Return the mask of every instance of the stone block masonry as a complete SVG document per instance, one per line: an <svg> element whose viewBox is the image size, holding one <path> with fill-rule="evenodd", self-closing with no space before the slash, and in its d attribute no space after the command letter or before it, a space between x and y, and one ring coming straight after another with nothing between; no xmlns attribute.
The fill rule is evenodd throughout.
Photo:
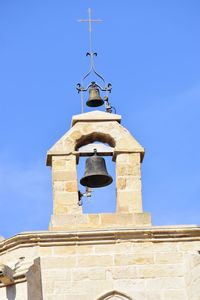
<svg viewBox="0 0 200 300"><path fill-rule="evenodd" d="M47 165L52 166L53 206L53 212L49 226L49 229L55 231L63 230L86 229L96 228L100 229L107 228L119 228L137 226L146 226L151 224L151 217L149 213L144 213L142 205L141 170L141 164L144 154L144 149L127 130L120 123L122 118L117 115L97 111L79 115L73 117L72 128L47 152ZM116 212L112 214L83 215L82 209L78 204L77 164L79 157L78 148L93 142L98 141L109 144L113 150L113 160L116 164Z"/></svg>
<svg viewBox="0 0 200 300"><path fill-rule="evenodd" d="M73 117L71 129L47 152L47 165L52 166L53 206L53 212L48 231L23 233L6 240L0 240L0 264L12 274L12 281L0 280L0 300L165 300L200 300L200 227L194 226L181 226L159 227L151 226L151 214L143 212L141 182L141 164L144 154L144 149L126 129L120 124L121 116L100 112L92 112ZM116 163L116 213L83 214L82 209L78 204L77 163L79 159L79 147L97 141L110 144L113 161Z"/></svg>
<svg viewBox="0 0 200 300"><path fill-rule="evenodd" d="M171 300L200 300L199 282L200 276L200 257L199 253L200 245L200 227L167 227L151 227L134 229L106 230L100 231L58 232L25 233L0 243L0 261L13 269L19 257L25 257L20 267L14 273L14 280L16 284L9 288L0 283L0 300L7 300L8 289L17 299L35 300L34 296L37 291L38 300L46 299L51 300L58 299L62 300L71 299L83 300L118 299L145 300L150 299Z"/></svg>

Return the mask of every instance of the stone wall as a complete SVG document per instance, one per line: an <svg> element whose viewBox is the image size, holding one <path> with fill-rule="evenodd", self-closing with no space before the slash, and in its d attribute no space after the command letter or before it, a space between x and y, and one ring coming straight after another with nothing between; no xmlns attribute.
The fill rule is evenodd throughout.
<svg viewBox="0 0 200 300"><path fill-rule="evenodd" d="M7 300L25 300L41 299L50 300L101 300L105 299L158 300L200 300L199 282L200 274L200 256L198 252L200 248L200 231L199 227L189 228L180 227L162 228L152 227L147 229L115 230L66 233L62 232L49 232L29 234L17 241L16 237L10 240L4 247L0 247L1 261L12 268L18 261L19 256L25 258L17 272L23 274L25 282L19 282L10 287L0 287L0 300ZM8 289L16 293L15 297L7 298ZM37 268L33 267L37 263Z"/></svg>
<svg viewBox="0 0 200 300"><path fill-rule="evenodd" d="M117 244L72 246L52 247L49 251L49 255L41 259L41 263L43 283L43 290L45 295L45 299L51 300L56 299L63 300L65 299L94 300L111 291L117 291L130 297L135 300L150 299L164 300L175 299L187 299L184 276L185 275L184 254L179 249L178 245L167 243L156 244L150 243L136 243L126 242Z"/></svg>
<svg viewBox="0 0 200 300"><path fill-rule="evenodd" d="M186 272L185 277L186 287L187 291L188 299L193 300L199 300L200 298L200 254L198 253L192 253L194 254L187 255L186 258ZM190 247L191 249L192 251L192 247Z"/></svg>
<svg viewBox="0 0 200 300"><path fill-rule="evenodd" d="M3 300L28 300L27 287L27 282L24 282L22 283L10 286L4 287L5 288L0 288L0 299Z"/></svg>

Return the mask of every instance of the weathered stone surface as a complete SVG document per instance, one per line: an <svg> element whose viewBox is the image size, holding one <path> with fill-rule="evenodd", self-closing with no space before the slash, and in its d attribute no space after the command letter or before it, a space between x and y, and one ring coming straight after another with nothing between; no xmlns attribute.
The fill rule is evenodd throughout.
<svg viewBox="0 0 200 300"><path fill-rule="evenodd" d="M138 194L138 191L119 190L118 192L117 190L117 212L120 213L142 213L143 209L142 208L142 203L141 192L140 190Z"/></svg>
<svg viewBox="0 0 200 300"><path fill-rule="evenodd" d="M20 257L24 257L23 262L24 266L32 261L31 267L20 267L13 277L16 281L16 274L20 274L22 282L6 289L0 283L0 300L6 300L13 297L18 300L24 299L32 300L36 294L36 299L78 299L82 300L111 299L117 299L118 296L125 300L133 298L137 300L149 299L174 300L199 300L200 257L197 251L200 247L200 229L196 227L187 227L177 226L175 227L152 227L133 229L114 229L61 232L39 232L25 233L7 240L0 242L0 260L10 267L15 266Z"/></svg>
<svg viewBox="0 0 200 300"><path fill-rule="evenodd" d="M0 264L0 282L1 282L6 285L9 284L11 284L13 281L13 270L9 267L6 265Z"/></svg>
<svg viewBox="0 0 200 300"><path fill-rule="evenodd" d="M53 184L53 190L55 191L59 191L57 192L62 191L73 192L77 192L78 190L78 188L77 181L73 180L75 181L55 181Z"/></svg>
<svg viewBox="0 0 200 300"><path fill-rule="evenodd" d="M47 152L47 165L52 165L52 157L57 155L61 155L72 154L76 147L77 143L81 146L79 141L82 140L84 144L89 143L95 140L110 144L111 147L115 147L114 151L119 152L128 151L134 153L140 153L143 157L144 150L141 146L128 131L124 127L119 124L120 118L116 115L108 114L101 112L95 112L90 113L86 113L78 116L79 117L74 116L74 126Z"/></svg>
<svg viewBox="0 0 200 300"><path fill-rule="evenodd" d="M112 275L112 277L114 280L117 279L129 279L129 280L133 278L138 278L138 270L136 266L135 265L133 266L118 267L114 267L111 271Z"/></svg>
<svg viewBox="0 0 200 300"><path fill-rule="evenodd" d="M54 202L53 211L55 215L67 215L81 213L81 210L77 203L78 203L78 196L77 192L54 192Z"/></svg>
<svg viewBox="0 0 200 300"><path fill-rule="evenodd" d="M138 277L141 278L154 278L171 277L175 277L184 276L185 272L185 268L184 265L171 264L169 265L150 264L149 264L148 266L142 266L139 268L138 269ZM155 257L156 259L156 256Z"/></svg>
<svg viewBox="0 0 200 300"><path fill-rule="evenodd" d="M77 176L76 172L72 170L73 171L53 171L52 174L53 182L56 181L68 181L72 180L76 181L77 180Z"/></svg>
<svg viewBox="0 0 200 300"><path fill-rule="evenodd" d="M117 254L114 259L115 265L136 265L140 264L144 265L146 264L150 264L154 263L154 256L151 254L129 254L125 255L121 254Z"/></svg>
<svg viewBox="0 0 200 300"><path fill-rule="evenodd" d="M135 226L144 222L143 225L149 224L152 221L148 218L139 216L135 217L135 213L143 213L142 202L140 165L141 161L141 157L144 153L144 149L124 127L119 124L121 119L120 116L109 114L102 112L91 112L73 117L73 127L48 151L47 158L47 164L52 166L53 196L53 206L54 210L49 229L54 230L65 230L94 228L111 228L134 225ZM108 214L96 215L79 218L79 224L76 217L68 218L69 215L82 215L82 208L77 205L78 201L78 191L76 162L78 162L78 151L79 147L95 142L96 140L110 145L113 150L113 160L116 160L116 172L117 208L116 213L112 214ZM68 222L61 216L67 216ZM131 218L130 214L134 215Z"/></svg>
<svg viewBox="0 0 200 300"><path fill-rule="evenodd" d="M200 298L200 288L199 290L200 282L200 257L199 252L193 253L195 252L191 253L190 252L192 249L192 243L190 243L190 249L187 253L188 253L185 257L186 270L185 277L186 288L188 297L188 299L197 300ZM187 249L187 246L189 246L189 244L186 245L182 244L183 248ZM197 244L198 243L194 243L194 249L196 248ZM179 245L180 246L182 243Z"/></svg>
<svg viewBox="0 0 200 300"><path fill-rule="evenodd" d="M75 257L70 256L69 258L67 254L65 257L56 256L50 257L46 257L41 260L41 268L44 269L64 269L72 267L75 267L76 263L76 257Z"/></svg>
<svg viewBox="0 0 200 300"><path fill-rule="evenodd" d="M146 283L145 281L146 286L146 290L151 290L149 291L156 290L167 290L171 289L178 290L184 290L185 286L184 278L182 277L158 278L155 277L155 278L146 279Z"/></svg>
<svg viewBox="0 0 200 300"><path fill-rule="evenodd" d="M27 286L27 282L24 282L14 285L7 286L6 288L0 288L0 299L3 300L13 299L16 300L27 300L32 299L30 298L28 299Z"/></svg>
<svg viewBox="0 0 200 300"><path fill-rule="evenodd" d="M75 254L76 252L76 246L72 245L73 246L69 245L67 246L54 247L54 255L61 256L65 256L71 254Z"/></svg>
<svg viewBox="0 0 200 300"><path fill-rule="evenodd" d="M180 300L187 300L185 299L191 300L191 298L188 298L186 292L184 290L180 289L176 290L172 289L170 290L165 290L163 296L164 298L162 299L167 300L171 299ZM197 297L199 297L198 295Z"/></svg>
<svg viewBox="0 0 200 300"><path fill-rule="evenodd" d="M95 267L90 269L86 268L78 268L73 272L72 276L74 281L89 280L93 281L94 280L106 280L106 272L105 268L104 268Z"/></svg>
<svg viewBox="0 0 200 300"><path fill-rule="evenodd" d="M183 261L183 254L181 253L174 253L172 257L171 253L157 253L157 255L155 257L155 263L162 264L167 264L178 263L182 263Z"/></svg>
<svg viewBox="0 0 200 300"><path fill-rule="evenodd" d="M72 117L72 126L73 126L78 122L82 122L82 121L86 122L97 121L107 121L105 122L112 121L118 121L120 124L121 120L121 116L116 114L112 114L100 111L91 111L93 112L89 112L82 114L76 115Z"/></svg>
<svg viewBox="0 0 200 300"><path fill-rule="evenodd" d="M92 214L82 214L80 210L78 215L77 212L77 208L69 204L65 205L62 201L66 201L62 199L60 205L58 201L58 207L55 202L54 215L52 215L50 226L49 229L55 231L68 229L69 231L74 230L84 230L82 229L88 230L95 229L118 228L130 228L134 226L138 226L142 225L146 226L151 224L151 218L150 214L146 213L133 213L135 214L124 212L126 213L118 213L114 214L110 213ZM71 214L67 211L70 210Z"/></svg>
<svg viewBox="0 0 200 300"><path fill-rule="evenodd" d="M80 267L93 267L108 266L112 266L113 264L113 256L111 255L91 255L89 256L85 255L83 256L77 257L77 265Z"/></svg>
<svg viewBox="0 0 200 300"><path fill-rule="evenodd" d="M48 232L40 232L24 233L4 241L0 241L0 261L15 270L13 275L14 285L6 289L4 282L0 283L0 299L31 300L36 299L55 300L119 300L169 300L199 300L200 272L200 257L198 252L200 248L200 228L185 226L165 227L151 227L151 215L143 212L142 205L141 182L141 161L144 154L144 149L125 128L120 125L121 116L98 112L93 112L73 117L73 126L49 151L47 157L47 164L52 166L53 194L53 214ZM116 163L117 209L115 213L90 214L83 214L81 207L77 205L78 199L78 189L76 163L78 159L78 147L98 140L113 147L113 159Z"/></svg>

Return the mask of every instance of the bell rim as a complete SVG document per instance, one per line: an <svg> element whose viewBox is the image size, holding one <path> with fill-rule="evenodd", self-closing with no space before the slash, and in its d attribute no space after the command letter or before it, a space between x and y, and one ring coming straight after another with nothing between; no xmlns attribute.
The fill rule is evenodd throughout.
<svg viewBox="0 0 200 300"><path fill-rule="evenodd" d="M89 184L83 182L86 180L86 177L89 182L89 178L94 177L92 176L105 177L105 175L101 174L97 175L95 174L93 175L86 176L82 178L81 177L80 183L81 185L86 186L92 188L98 188L105 187L111 184L112 184L113 180L112 176L108 175L106 175L107 180L108 178L107 182L104 182L106 183L102 185L102 184L98 186L96 184L96 186Z"/></svg>
<svg viewBox="0 0 200 300"><path fill-rule="evenodd" d="M102 99L99 99L95 100L88 100L86 103L87 106L91 107L95 107L102 106L104 104L104 100ZM96 105L91 105L88 103L95 103L93 102L98 102L98 104Z"/></svg>

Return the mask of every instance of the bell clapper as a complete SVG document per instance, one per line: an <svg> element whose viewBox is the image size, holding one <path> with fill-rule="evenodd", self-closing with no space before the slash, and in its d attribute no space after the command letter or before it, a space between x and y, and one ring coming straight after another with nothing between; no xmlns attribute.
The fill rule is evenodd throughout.
<svg viewBox="0 0 200 300"><path fill-rule="evenodd" d="M89 201L92 195L92 189L90 187L86 187L85 193L83 193L80 191L78 191L79 200L78 201L78 205L81 206L82 206L83 203L82 198L83 197L87 197L88 202Z"/></svg>

